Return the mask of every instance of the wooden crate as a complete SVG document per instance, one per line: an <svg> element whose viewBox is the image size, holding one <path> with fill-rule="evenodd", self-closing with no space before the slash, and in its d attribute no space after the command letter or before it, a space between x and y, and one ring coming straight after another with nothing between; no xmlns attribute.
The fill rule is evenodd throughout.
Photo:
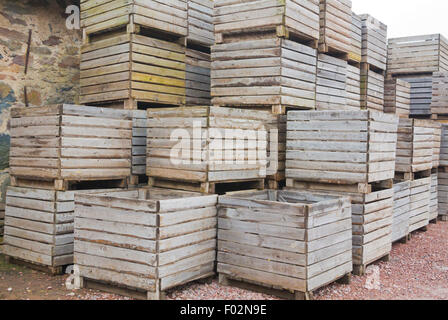
<svg viewBox="0 0 448 320"><path fill-rule="evenodd" d="M81 50L80 79L80 102L84 104L103 104L108 102L124 101L121 108L132 109L137 109L139 103L143 103L147 106L160 105L185 105L186 69L185 47L179 44L139 35L125 34L113 34L101 40L88 44L83 45Z"/></svg>
<svg viewBox="0 0 448 320"><path fill-rule="evenodd" d="M11 112L11 129L10 170L12 186L30 186L62 190L67 190L72 182L102 180L121 180L124 184L131 173L132 120L128 111L71 105L64 104L44 107L12 107Z"/></svg>
<svg viewBox="0 0 448 320"><path fill-rule="evenodd" d="M395 172L406 173L405 180L411 179L413 173L419 172L432 169L433 165L434 134L434 130L433 126L429 120L406 119L400 117L398 128L398 135L396 163Z"/></svg>
<svg viewBox="0 0 448 320"><path fill-rule="evenodd" d="M279 187L285 179L286 144L286 131L287 119L286 115L276 115L272 114L272 121L266 125L268 137L267 154L267 175L266 179L269 184L269 188L274 189L278 189Z"/></svg>
<svg viewBox="0 0 448 320"><path fill-rule="evenodd" d="M347 104L351 109L356 110L361 110L361 77L360 68L357 66L348 64L347 67L346 91L346 100Z"/></svg>
<svg viewBox="0 0 448 320"><path fill-rule="evenodd" d="M319 51L323 53L343 54L344 58L348 58L348 54L351 52L352 22L352 0L320 0L320 28Z"/></svg>
<svg viewBox="0 0 448 320"><path fill-rule="evenodd" d="M294 191L280 191L266 190L266 191L219 197L218 206L218 263L217 270L221 279L230 278L295 292L296 298L309 298L314 290L329 284L352 272L351 207L349 198Z"/></svg>
<svg viewBox="0 0 448 320"><path fill-rule="evenodd" d="M396 78L394 79L387 79L385 82L384 89L385 93L384 100L384 113L392 113L397 115L402 118L409 118L410 113L411 95L411 85L407 82Z"/></svg>
<svg viewBox="0 0 448 320"><path fill-rule="evenodd" d="M402 182L394 183L393 190L394 188L394 201L393 218L391 238L392 238L392 243L402 240L406 242L409 234L410 210L410 181L404 181Z"/></svg>
<svg viewBox="0 0 448 320"><path fill-rule="evenodd" d="M431 114L439 116L439 115L444 116L448 116L448 72L434 72L432 79L432 91L431 110Z"/></svg>
<svg viewBox="0 0 448 320"><path fill-rule="evenodd" d="M362 58L362 22L360 16L356 15L353 11L352 13L351 34L351 48L349 53L349 57L348 57L350 61L357 63L361 62Z"/></svg>
<svg viewBox="0 0 448 320"><path fill-rule="evenodd" d="M378 20L368 14L360 15L362 22L362 62L380 70L385 71L387 62L387 26Z"/></svg>
<svg viewBox="0 0 448 320"><path fill-rule="evenodd" d="M135 32L142 28L146 28L152 30L169 34L180 37L186 37L188 33L188 29L187 18L188 14L187 9L187 0L170 0L169 2L157 0L117 0L113 1L107 0L81 0L81 27L86 38L99 33L127 27L127 32Z"/></svg>
<svg viewBox="0 0 448 320"><path fill-rule="evenodd" d="M308 191L336 196L350 197L352 205L353 261L354 267L353 271L355 275L364 275L368 265L381 259L388 259L391 249L391 238L393 214L393 202L394 192L393 188L379 188L368 193L357 192L345 186L330 184L322 184L295 182L288 186L288 190L295 189Z"/></svg>
<svg viewBox="0 0 448 320"><path fill-rule="evenodd" d="M211 57L210 53L197 50L190 48L186 48L186 105L192 106L197 105L211 105L211 81L210 77L211 69Z"/></svg>
<svg viewBox="0 0 448 320"><path fill-rule="evenodd" d="M413 232L420 229L424 229L428 226L429 222L430 203L431 193L431 177L427 177L425 178L417 179L410 182L411 186L410 205L410 217L409 232Z"/></svg>
<svg viewBox="0 0 448 320"><path fill-rule="evenodd" d="M308 0L304 1L296 0L244 0L236 2L230 2L226 0L218 0L214 2L214 15L215 37L217 43L226 42L226 36L241 36L248 33L273 32L278 36L287 38L289 37L304 40L313 40L317 41L319 38L319 0Z"/></svg>
<svg viewBox="0 0 448 320"><path fill-rule="evenodd" d="M441 34L433 34L431 35L417 36L397 38L388 39L388 47L387 72L392 75L427 73L431 73L441 71L448 71L448 42Z"/></svg>
<svg viewBox="0 0 448 320"><path fill-rule="evenodd" d="M75 233L74 258L82 283L90 280L104 282L110 285L126 287L138 291L143 291L148 299L162 299L166 290L201 278L205 278L213 275L216 256L217 196L212 195L205 196L195 193L156 189L138 189L129 191L111 192L91 195L85 194L78 194L75 199Z"/></svg>
<svg viewBox="0 0 448 320"><path fill-rule="evenodd" d="M302 112L292 111L288 113L286 164L286 176L287 180L348 185L357 185L359 189L367 191L369 184L394 178L398 118L393 115L387 115L372 111Z"/></svg>
<svg viewBox="0 0 448 320"><path fill-rule="evenodd" d="M205 46L210 46L214 44L214 35L213 14L214 0L188 0L188 35L187 39L189 43L193 43Z"/></svg>
<svg viewBox="0 0 448 320"><path fill-rule="evenodd" d="M147 132L147 112L144 110L132 110L133 123L132 132L132 175L146 175L146 154Z"/></svg>
<svg viewBox="0 0 448 320"><path fill-rule="evenodd" d="M258 40L249 40L233 43L216 45L212 47L212 68L211 77L212 87L211 92L213 105L222 106L243 106L272 107L274 111L282 110L286 107L302 109L315 109L316 67L316 50L292 41L278 38L270 38Z"/></svg>
<svg viewBox="0 0 448 320"><path fill-rule="evenodd" d="M74 221L74 198L76 193L91 193L100 192L105 190L62 191L46 190L30 188L9 187L7 191L5 218L5 231L3 253L11 258L31 263L37 266L45 266L53 273L62 273L61 267L66 265L73 264L73 243Z"/></svg>
<svg viewBox="0 0 448 320"><path fill-rule="evenodd" d="M438 175L438 200L439 214L440 218L444 220L444 221L448 221L448 173L444 170L439 170Z"/></svg>
<svg viewBox="0 0 448 320"><path fill-rule="evenodd" d="M316 89L316 110L321 111L333 110L340 111L353 109L348 105L346 97L347 95L346 91L347 73L347 61L342 60L325 54L318 54Z"/></svg>
<svg viewBox="0 0 448 320"><path fill-rule="evenodd" d="M214 193L213 185L220 183L244 181L263 180L266 176L267 138L266 125L271 119L271 112L239 109L199 106L200 107L148 109L147 158L147 174L153 186L160 186L157 181L174 181L171 188L185 188L188 183L193 190Z"/></svg>
<svg viewBox="0 0 448 320"><path fill-rule="evenodd" d="M433 81L432 79L432 75L424 74L423 75L401 76L400 79L410 83L411 85L411 94L410 115L411 117L420 116L431 116L432 90L432 85Z"/></svg>
<svg viewBox="0 0 448 320"><path fill-rule="evenodd" d="M385 79L383 73L378 73L371 69L366 63L361 66L361 108L367 110L374 110L384 112L384 83Z"/></svg>
<svg viewBox="0 0 448 320"><path fill-rule="evenodd" d="M430 196L429 218L429 221L437 221L438 215L439 217L438 198L438 173L436 172L431 175Z"/></svg>

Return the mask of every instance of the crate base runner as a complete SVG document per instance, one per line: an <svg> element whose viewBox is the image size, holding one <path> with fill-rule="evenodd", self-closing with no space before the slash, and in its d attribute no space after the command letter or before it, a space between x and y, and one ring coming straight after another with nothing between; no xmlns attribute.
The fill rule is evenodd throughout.
<svg viewBox="0 0 448 320"><path fill-rule="evenodd" d="M375 259L368 263L360 265L354 264L353 267L353 274L357 276L363 276L366 274L366 270L368 266L376 262L380 261L389 262L390 258L390 253L387 253L382 257L378 259Z"/></svg>
<svg viewBox="0 0 448 320"><path fill-rule="evenodd" d="M396 171L395 174L395 179L401 181L414 181L418 179L430 177L431 175L431 169L429 169L427 170L415 172L400 172Z"/></svg>
<svg viewBox="0 0 448 320"><path fill-rule="evenodd" d="M110 188L125 188L129 185L133 185L132 182L136 180L129 177L117 179L97 180L99 179L78 181L64 180L38 180L15 177L11 177L11 186L15 187L32 188L42 189L46 190L65 191L85 189L91 189L94 185L95 189Z"/></svg>
<svg viewBox="0 0 448 320"><path fill-rule="evenodd" d="M286 187L291 188L299 188L303 190L316 191L316 192L324 190L326 191L345 192L368 194L372 193L372 190L380 188L381 189L387 189L393 187L393 179L390 179L374 183L360 183L352 185L343 185L331 184L312 182L304 182L299 180L291 179L286 179Z"/></svg>
<svg viewBox="0 0 448 320"><path fill-rule="evenodd" d="M270 286L254 281L245 280L235 277L231 277L225 274L219 274L219 284L225 286L229 286L261 293L270 295L278 297L283 299L294 300L314 300L313 291L309 292L301 292L295 290L293 294L291 291L283 290L274 286ZM324 287L334 282L349 285L351 282L351 273L346 273L348 274L343 275L338 279L332 281L320 287Z"/></svg>
<svg viewBox="0 0 448 320"><path fill-rule="evenodd" d="M249 190L264 190L265 186L265 179L240 180L236 181L205 182L200 183L180 181L177 181L153 177L148 178L148 185L151 187L155 187L169 189L188 191L205 193L210 194L214 194L218 192L222 194L223 193L234 191Z"/></svg>
<svg viewBox="0 0 448 320"><path fill-rule="evenodd" d="M55 276L58 275L63 275L67 266L73 264L73 258L72 256L64 262L61 262L65 264L58 266L48 266L43 264L35 263L37 262L32 262L22 259L7 255L7 248L3 248L3 254L5 255L6 263L8 264L12 264L26 267L30 269L38 271Z"/></svg>
<svg viewBox="0 0 448 320"><path fill-rule="evenodd" d="M101 269L99 273L95 273L93 268L89 268L81 266L77 266L83 274L88 274L92 277L96 277L94 279L78 276L78 279L74 281L79 281L81 288L86 289L100 290L101 291L113 294L116 294L133 298L139 300L166 300L166 292L158 290L152 291L144 291L140 289L131 287L127 287L116 283L107 282L102 280L102 278L99 274L103 272ZM215 266L208 266L211 267L211 272L207 273L203 273L196 277L190 278L184 282L186 283L199 280L208 278L214 276L215 274L213 270ZM116 276L121 276L118 272Z"/></svg>

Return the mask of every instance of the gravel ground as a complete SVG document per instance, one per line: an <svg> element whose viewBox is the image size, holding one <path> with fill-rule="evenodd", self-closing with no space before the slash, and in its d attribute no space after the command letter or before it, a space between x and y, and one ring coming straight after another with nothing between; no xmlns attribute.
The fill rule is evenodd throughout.
<svg viewBox="0 0 448 320"><path fill-rule="evenodd" d="M394 244L390 261L377 263L370 266L365 276L361 277L353 276L351 285L334 284L317 291L314 295L316 300L389 300L404 299L413 300L422 299L429 300L433 299L442 300L448 300L448 222L440 222L429 226L429 231L425 233L421 232L414 233L411 241L406 244ZM128 298L92 290L82 290L72 291L66 290L65 285L66 276L53 277L21 267L5 264L4 259L0 259L0 299L34 299L57 300L124 300ZM255 300L274 299L278 298L241 289L221 286L216 279L208 283L193 283L168 292L168 299L185 300L208 300L212 299L225 300Z"/></svg>

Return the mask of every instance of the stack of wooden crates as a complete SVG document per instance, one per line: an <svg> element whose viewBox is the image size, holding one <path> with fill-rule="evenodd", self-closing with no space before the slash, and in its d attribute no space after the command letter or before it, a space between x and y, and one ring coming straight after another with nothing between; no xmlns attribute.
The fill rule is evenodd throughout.
<svg viewBox="0 0 448 320"><path fill-rule="evenodd" d="M131 173L131 149L132 121L127 111L72 105L57 105L44 107L15 107L11 109L11 138L10 161L11 187L7 189L5 220L4 254L10 259L38 267L54 273L61 273L65 265L73 264L74 197L77 192L94 192L102 188L122 188L127 186Z"/></svg>

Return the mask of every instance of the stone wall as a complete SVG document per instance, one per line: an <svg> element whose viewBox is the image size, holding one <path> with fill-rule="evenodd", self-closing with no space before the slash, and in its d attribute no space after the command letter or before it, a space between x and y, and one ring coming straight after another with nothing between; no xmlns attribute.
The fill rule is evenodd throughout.
<svg viewBox="0 0 448 320"><path fill-rule="evenodd" d="M77 30L67 30L65 21L68 16L65 12L67 6L74 4L79 5L79 0L0 0L0 171L8 167L9 139L8 125L9 115L9 108L14 105L24 105L25 101L24 92L24 87L27 86L27 97L29 105L40 105L60 103L77 103L79 90L79 58L81 39L81 32ZM24 74L28 37L30 28L32 32L30 52L27 75Z"/></svg>

